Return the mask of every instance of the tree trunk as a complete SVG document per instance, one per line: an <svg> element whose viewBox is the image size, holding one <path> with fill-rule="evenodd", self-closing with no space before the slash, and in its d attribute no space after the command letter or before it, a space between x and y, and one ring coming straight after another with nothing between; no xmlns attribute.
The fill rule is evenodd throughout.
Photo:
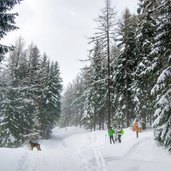
<svg viewBox="0 0 171 171"><path fill-rule="evenodd" d="M109 10L108 12L109 8L109 4L107 2L107 27L106 31L107 37L107 62L108 66L107 64L108 68L108 125L107 123L108 127L108 129L111 125L111 115L110 110L111 106L111 102L110 98L111 94L110 89L110 81L111 83L110 78L110 45L109 30Z"/></svg>

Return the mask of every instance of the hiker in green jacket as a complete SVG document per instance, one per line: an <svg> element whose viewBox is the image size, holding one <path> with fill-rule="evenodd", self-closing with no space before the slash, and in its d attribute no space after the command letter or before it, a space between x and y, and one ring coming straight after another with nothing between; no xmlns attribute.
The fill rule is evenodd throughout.
<svg viewBox="0 0 171 171"><path fill-rule="evenodd" d="M109 127L108 132L109 137L110 141L110 144L112 144L112 142L115 143L114 139L113 135L114 137L114 133L115 133L113 128L111 127Z"/></svg>

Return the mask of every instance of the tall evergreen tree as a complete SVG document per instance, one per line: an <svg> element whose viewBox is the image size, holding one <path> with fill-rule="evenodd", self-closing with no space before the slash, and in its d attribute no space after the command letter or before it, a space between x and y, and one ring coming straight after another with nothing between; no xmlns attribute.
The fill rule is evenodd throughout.
<svg viewBox="0 0 171 171"><path fill-rule="evenodd" d="M1 145L7 144L13 146L19 146L23 141L24 143L25 138L29 132L31 117L29 117L30 115L30 110L31 102L29 98L27 96L27 90L26 81L27 63L26 54L23 47L23 40L20 38L16 41L15 48L12 52L10 52L8 68L6 69L9 80L6 84L5 90L3 93L4 95L1 104L2 102L2 116L3 120L1 122L1 126L2 140L5 138L8 141L1 141ZM5 130L9 130L8 134ZM12 141L9 137L13 137Z"/></svg>
<svg viewBox="0 0 171 171"><path fill-rule="evenodd" d="M155 115L154 127L158 128L160 133L156 135L156 139L160 142L166 147L171 146L171 97L171 45L170 41L171 37L171 4L169 0L164 0L162 1L161 1L157 9L156 10L158 11L159 15L157 19L157 31L156 42L154 46L155 48L152 52L156 54L157 62L158 66L156 74L156 83L152 89L152 93L156 95L156 98L155 103L156 101L155 108L156 108Z"/></svg>
<svg viewBox="0 0 171 171"><path fill-rule="evenodd" d="M98 123L100 129L104 128L104 124L105 118L104 113L108 112L107 111L106 109L107 101L107 93L106 88L107 86L105 81L106 77L104 67L105 69L104 64L107 62L105 61L104 60L104 55L98 42L99 41L95 42L95 46L93 50L91 51L89 59L90 61L90 66L88 67L86 67L87 78L87 85L84 93L86 97L87 101L87 105L85 105L85 109L89 110L89 112L87 111L88 116L84 115L84 119L87 123L88 122L92 123L91 127L95 130ZM91 119L91 121L88 120ZM90 116L91 113L91 118Z"/></svg>
<svg viewBox="0 0 171 171"><path fill-rule="evenodd" d="M133 109L134 104L133 99L133 94L131 88L133 80L133 73L135 70L137 60L136 57L136 17L132 15L128 9L126 9L122 19L119 24L118 37L119 45L121 49L121 53L116 62L114 69L114 75L115 89L117 96L117 101L118 107L121 109L118 109L120 119L125 121L127 127L130 126L130 122L133 117L136 117L132 115L134 114Z"/></svg>
<svg viewBox="0 0 171 171"><path fill-rule="evenodd" d="M108 106L107 123L108 127L110 127L111 121L111 52L112 42L114 39L114 35L115 23L114 18L115 20L115 14L116 14L114 10L111 6L111 1L109 0L105 0L105 6L101 11L101 15L99 15L96 21L98 22L97 32L96 32L94 37L92 37L92 42L94 42L98 41L102 49L104 54L105 54L107 71L107 75L106 79L108 84L107 84L108 102Z"/></svg>
<svg viewBox="0 0 171 171"><path fill-rule="evenodd" d="M133 84L134 96L136 107L135 110L137 116L136 116L141 122L142 128L145 129L148 121L151 125L152 124L153 112L153 99L150 92L154 82L155 78L154 74L153 74L151 66L153 62L155 56L150 52L152 52L155 40L156 24L156 15L154 12L156 5L157 5L155 0L154 1L140 0L138 10L138 17L137 40L137 51L138 57L137 68L134 74L135 80ZM148 82L148 84L145 83Z"/></svg>
<svg viewBox="0 0 171 171"><path fill-rule="evenodd" d="M42 135L42 129L41 116L42 118L41 109L41 101L42 91L41 87L42 85L40 81L38 81L42 78L39 78L39 77L41 70L41 57L40 52L37 46L32 43L31 44L28 49L28 68L29 66L28 73L28 78L30 86L29 93L30 96L33 102L34 110L33 108L34 112L32 115L34 119L34 124L33 122L32 129L33 129L32 132L34 132L33 130L37 130L37 134L36 136L38 137Z"/></svg>
<svg viewBox="0 0 171 171"><path fill-rule="evenodd" d="M44 91L43 89L42 97L43 101L41 109L44 111L40 112L44 115L42 118L44 120L40 121L43 123L43 127L44 137L47 138L49 137L51 129L53 128L55 124L58 120L60 116L61 112L61 100L62 84L62 80L60 76L60 72L58 62L53 63L53 61L49 69L47 81L45 84ZM44 81L46 81L45 79Z"/></svg>
<svg viewBox="0 0 171 171"><path fill-rule="evenodd" d="M13 9L14 6L22 1L23 0L1 0L0 3L0 40L6 36L8 32L12 31L18 28L19 27L15 26L15 17L19 14L15 13L9 13L9 11ZM7 53L10 48L9 46L4 45L0 44L0 61L1 63L2 58L5 53Z"/></svg>

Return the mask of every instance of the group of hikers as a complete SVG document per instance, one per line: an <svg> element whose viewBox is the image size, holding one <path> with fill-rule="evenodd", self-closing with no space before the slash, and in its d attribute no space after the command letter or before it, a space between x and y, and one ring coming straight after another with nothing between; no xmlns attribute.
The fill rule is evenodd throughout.
<svg viewBox="0 0 171 171"><path fill-rule="evenodd" d="M114 143L118 140L119 143L121 143L121 137L124 133L124 130L119 126L118 128L114 130L112 127L109 127L108 131L109 141L110 139L110 144Z"/></svg>
<svg viewBox="0 0 171 171"><path fill-rule="evenodd" d="M122 127L119 126L115 129L114 129L111 127L108 128L108 134L110 142L111 145L113 143L114 144L117 140L120 144L121 142L121 136L124 135L124 131ZM136 132L136 136L138 139L138 133L141 132L141 128L139 124L137 119L135 119L133 123L133 125L132 130Z"/></svg>

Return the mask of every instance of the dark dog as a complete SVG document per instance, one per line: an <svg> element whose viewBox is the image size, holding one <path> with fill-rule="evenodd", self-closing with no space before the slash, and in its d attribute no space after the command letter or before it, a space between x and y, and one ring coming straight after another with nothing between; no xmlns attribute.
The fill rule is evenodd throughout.
<svg viewBox="0 0 171 171"><path fill-rule="evenodd" d="M34 148L37 148L38 151L41 151L40 144L39 143L35 143L30 140L29 142L29 146L30 145L32 152Z"/></svg>

